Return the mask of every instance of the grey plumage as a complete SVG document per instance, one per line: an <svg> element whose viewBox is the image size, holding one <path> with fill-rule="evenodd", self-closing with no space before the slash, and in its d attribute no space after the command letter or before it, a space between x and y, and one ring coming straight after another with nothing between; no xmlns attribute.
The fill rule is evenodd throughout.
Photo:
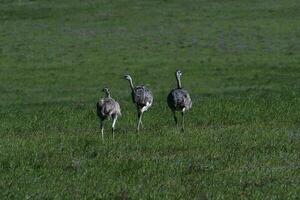
<svg viewBox="0 0 300 200"><path fill-rule="evenodd" d="M138 124L137 129L139 132L140 126L141 124L142 126L142 116L144 112L148 110L151 106L153 102L153 96L150 90L148 89L144 86L138 86L134 87L133 84L132 79L130 75L125 75L125 77L124 78L129 81L130 87L132 91L131 90L132 100L135 105L136 105L137 109L138 119Z"/></svg>
<svg viewBox="0 0 300 200"><path fill-rule="evenodd" d="M112 133L114 138L114 136L115 124L117 120L118 116L122 115L121 114L121 110L118 102L111 98L110 93L108 88L104 88L103 91L105 93L105 97L100 99L99 102L97 102L96 106L97 110L97 114L100 120L100 127L102 136L102 140L104 136L103 129L104 129L103 124L104 120L108 119L112 119L113 120L112 125Z"/></svg>
<svg viewBox="0 0 300 200"><path fill-rule="evenodd" d="M176 125L178 124L176 115L176 111L180 111L182 115L182 131L184 131L184 113L189 110L192 106L192 102L191 98L189 94L186 90L182 89L181 83L181 79L180 78L182 74L180 70L177 70L175 74L177 82L177 88L173 89L169 94L167 98L167 101L168 105L172 111Z"/></svg>
<svg viewBox="0 0 300 200"><path fill-rule="evenodd" d="M180 89L176 88L171 91L168 96L168 104L171 109L175 111L185 111L189 110L192 106L192 102L189 94L186 90L182 89Z"/></svg>
<svg viewBox="0 0 300 200"><path fill-rule="evenodd" d="M150 103L151 105L153 101L153 97L152 94L150 90L143 86L136 86L132 92L132 97L133 101L138 107L142 108L148 105Z"/></svg>

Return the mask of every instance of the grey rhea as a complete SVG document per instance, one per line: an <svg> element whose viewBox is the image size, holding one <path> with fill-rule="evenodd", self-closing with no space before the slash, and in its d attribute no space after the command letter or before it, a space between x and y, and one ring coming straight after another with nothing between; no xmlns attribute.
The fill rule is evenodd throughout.
<svg viewBox="0 0 300 200"><path fill-rule="evenodd" d="M111 98L109 89L108 88L104 88L103 91L105 93L105 97L100 99L99 102L97 102L96 106L97 110L97 114L100 120L100 126L102 137L102 139L104 139L104 135L103 130L104 129L103 124L105 119L111 119L113 120L112 125L112 129L113 139L114 137L115 126L118 116L122 115L121 114L121 110L118 102Z"/></svg>
<svg viewBox="0 0 300 200"><path fill-rule="evenodd" d="M144 86L138 86L134 87L132 79L130 75L125 75L124 78L129 81L130 86L132 93L131 91L132 99L133 103L136 105L137 109L138 121L137 130L139 133L140 127L141 126L143 126L142 121L142 116L144 112L148 110L151 106L153 102L153 96L150 90L148 89Z"/></svg>
<svg viewBox="0 0 300 200"><path fill-rule="evenodd" d="M175 75L177 82L177 88L173 89L169 94L167 98L167 101L168 105L172 111L176 125L177 127L178 125L176 114L176 110L177 111L181 112L182 118L182 131L184 131L184 113L189 110L192 106L192 101L189 94L186 90L182 89L181 83L181 79L180 78L182 74L180 70L177 70L175 74Z"/></svg>

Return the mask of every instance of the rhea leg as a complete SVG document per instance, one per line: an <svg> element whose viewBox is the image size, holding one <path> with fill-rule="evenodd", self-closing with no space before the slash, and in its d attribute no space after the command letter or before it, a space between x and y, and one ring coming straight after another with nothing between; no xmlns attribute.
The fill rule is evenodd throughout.
<svg viewBox="0 0 300 200"><path fill-rule="evenodd" d="M140 124L141 129L143 129L144 128L142 120L141 119Z"/></svg>
<svg viewBox="0 0 300 200"><path fill-rule="evenodd" d="M176 126L178 129L178 120L177 119L175 110L172 110L173 115Z"/></svg>
<svg viewBox="0 0 300 200"><path fill-rule="evenodd" d="M140 125L142 124L142 118L143 112L139 111L138 114L138 125L137 129L138 133L140 129Z"/></svg>
<svg viewBox="0 0 300 200"><path fill-rule="evenodd" d="M112 126L112 130L113 140L114 138L115 125L118 117L116 114L113 118Z"/></svg>
<svg viewBox="0 0 300 200"><path fill-rule="evenodd" d="M143 112L141 107L140 109L138 105L137 108L137 112L138 118L138 122L140 125L142 129L143 127L142 119L141 121L140 119Z"/></svg>
<svg viewBox="0 0 300 200"><path fill-rule="evenodd" d="M184 112L181 112L182 116L182 132L184 132Z"/></svg>
<svg viewBox="0 0 300 200"><path fill-rule="evenodd" d="M104 138L104 132L103 121L104 120L100 119L100 126L102 138L103 141Z"/></svg>
<svg viewBox="0 0 300 200"><path fill-rule="evenodd" d="M177 124L177 119L175 110L172 110L173 115L176 126Z"/></svg>

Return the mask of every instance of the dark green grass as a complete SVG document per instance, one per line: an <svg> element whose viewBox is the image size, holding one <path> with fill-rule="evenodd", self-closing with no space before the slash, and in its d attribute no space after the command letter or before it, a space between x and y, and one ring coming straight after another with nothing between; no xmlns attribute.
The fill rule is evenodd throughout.
<svg viewBox="0 0 300 200"><path fill-rule="evenodd" d="M0 157L0 199L101 199L200 199L204 197L211 199L298 199L300 192L300 45L300 3L296 0L279 1L275 0L256 1L244 0L237 1L147 0L126 1L90 0L59 1L25 0L13 1L1 0L0 5ZM182 85L190 91L194 103L191 111L187 113L186 131L183 135L175 129L171 114L166 103L166 95L175 86L174 71L179 68L183 71ZM112 140L110 133L110 122L106 122L105 142L101 141L95 109L95 102L99 99L103 86L109 86L113 97L119 101L122 109L122 116L117 123L116 139ZM128 83L120 78L126 73L131 73L135 84L145 84L153 91L155 100L152 108L144 116L144 129L140 135L135 133L136 120L135 109L132 105Z"/></svg>

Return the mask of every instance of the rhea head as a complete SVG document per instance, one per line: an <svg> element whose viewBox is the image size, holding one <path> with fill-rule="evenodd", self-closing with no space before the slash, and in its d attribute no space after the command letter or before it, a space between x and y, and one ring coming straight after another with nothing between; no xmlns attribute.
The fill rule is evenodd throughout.
<svg viewBox="0 0 300 200"><path fill-rule="evenodd" d="M129 81L133 80L132 79L130 75L125 75L124 78L125 79Z"/></svg>
<svg viewBox="0 0 300 200"><path fill-rule="evenodd" d="M182 74L183 73L179 70L175 70L177 71L175 73L176 77L180 77Z"/></svg>
<svg viewBox="0 0 300 200"><path fill-rule="evenodd" d="M133 91L134 86L133 85L132 79L130 75L126 75L125 74L124 79L128 80L131 88Z"/></svg>
<svg viewBox="0 0 300 200"><path fill-rule="evenodd" d="M108 97L110 96L110 92L108 87L104 87L102 91L106 94L107 98Z"/></svg>

